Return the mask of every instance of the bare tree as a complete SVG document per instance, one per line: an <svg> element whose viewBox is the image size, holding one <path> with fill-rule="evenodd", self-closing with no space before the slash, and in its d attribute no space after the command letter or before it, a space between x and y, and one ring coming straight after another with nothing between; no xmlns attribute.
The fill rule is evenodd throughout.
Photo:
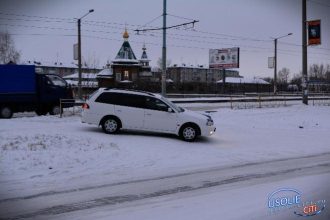
<svg viewBox="0 0 330 220"><path fill-rule="evenodd" d="M330 64L327 64L325 75L325 77L328 83L329 81L330 83Z"/></svg>
<svg viewBox="0 0 330 220"><path fill-rule="evenodd" d="M317 65L319 64L314 64L309 67L309 75L311 79L325 79L326 77L325 75L327 70L324 66L323 64Z"/></svg>
<svg viewBox="0 0 330 220"><path fill-rule="evenodd" d="M86 59L83 56L83 61L84 67L88 68L93 69L99 68L100 62L99 58L96 57L94 53L93 55L89 53Z"/></svg>
<svg viewBox="0 0 330 220"><path fill-rule="evenodd" d="M157 66L161 71L162 67L162 58L160 58L162 57L158 58L157 62ZM166 60L166 67L169 67L171 64L171 60Z"/></svg>
<svg viewBox="0 0 330 220"><path fill-rule="evenodd" d="M16 50L13 39L12 39L11 35L7 32L0 32L0 62L1 64L5 64L10 62L14 62L15 63L19 62L20 56L20 52Z"/></svg>
<svg viewBox="0 0 330 220"><path fill-rule="evenodd" d="M288 79L290 72L291 71L287 68L282 68L278 73L278 79L279 83L284 83L285 85L288 81Z"/></svg>
<svg viewBox="0 0 330 220"><path fill-rule="evenodd" d="M291 80L290 82L291 84L295 84L299 86L301 85L302 81L302 73L301 72L299 73L294 74L294 75Z"/></svg>

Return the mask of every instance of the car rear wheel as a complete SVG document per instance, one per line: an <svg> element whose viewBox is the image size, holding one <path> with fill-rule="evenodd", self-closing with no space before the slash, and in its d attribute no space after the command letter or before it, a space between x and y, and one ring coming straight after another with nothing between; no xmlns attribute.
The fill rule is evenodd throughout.
<svg viewBox="0 0 330 220"><path fill-rule="evenodd" d="M102 123L102 128L104 132L108 134L112 134L118 132L119 128L119 123L117 119L113 118L109 118L105 119Z"/></svg>
<svg viewBox="0 0 330 220"><path fill-rule="evenodd" d="M198 128L197 130L196 126L190 125L185 125L181 130L181 131L180 135L182 139L189 142L193 142L196 138L198 133Z"/></svg>

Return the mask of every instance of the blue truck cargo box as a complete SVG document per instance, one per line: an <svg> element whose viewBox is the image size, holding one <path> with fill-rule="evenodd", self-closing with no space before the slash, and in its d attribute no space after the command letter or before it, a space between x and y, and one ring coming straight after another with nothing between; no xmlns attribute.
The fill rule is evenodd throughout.
<svg viewBox="0 0 330 220"><path fill-rule="evenodd" d="M12 94L31 93L36 93L36 79L35 66L31 65L0 65L0 94Z"/></svg>

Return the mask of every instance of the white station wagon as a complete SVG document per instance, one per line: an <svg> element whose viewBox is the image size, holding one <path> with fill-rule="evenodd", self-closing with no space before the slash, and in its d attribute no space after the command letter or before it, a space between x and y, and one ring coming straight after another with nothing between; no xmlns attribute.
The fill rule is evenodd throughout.
<svg viewBox="0 0 330 220"><path fill-rule="evenodd" d="M83 123L93 124L101 126L105 133L116 133L119 129L138 130L155 132L176 134L186 141L194 141L197 136L211 136L216 130L211 116L190 111L177 106L173 103L160 95L142 91L118 89L100 88L91 96L83 106L82 119Z"/></svg>

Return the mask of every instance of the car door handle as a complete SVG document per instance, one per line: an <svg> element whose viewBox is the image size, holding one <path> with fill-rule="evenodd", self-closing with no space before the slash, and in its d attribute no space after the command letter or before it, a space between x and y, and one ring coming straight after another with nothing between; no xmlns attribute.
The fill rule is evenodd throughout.
<svg viewBox="0 0 330 220"><path fill-rule="evenodd" d="M151 116L153 114L149 113L146 113L147 116Z"/></svg>
<svg viewBox="0 0 330 220"><path fill-rule="evenodd" d="M122 112L122 110L115 110L118 112Z"/></svg>

